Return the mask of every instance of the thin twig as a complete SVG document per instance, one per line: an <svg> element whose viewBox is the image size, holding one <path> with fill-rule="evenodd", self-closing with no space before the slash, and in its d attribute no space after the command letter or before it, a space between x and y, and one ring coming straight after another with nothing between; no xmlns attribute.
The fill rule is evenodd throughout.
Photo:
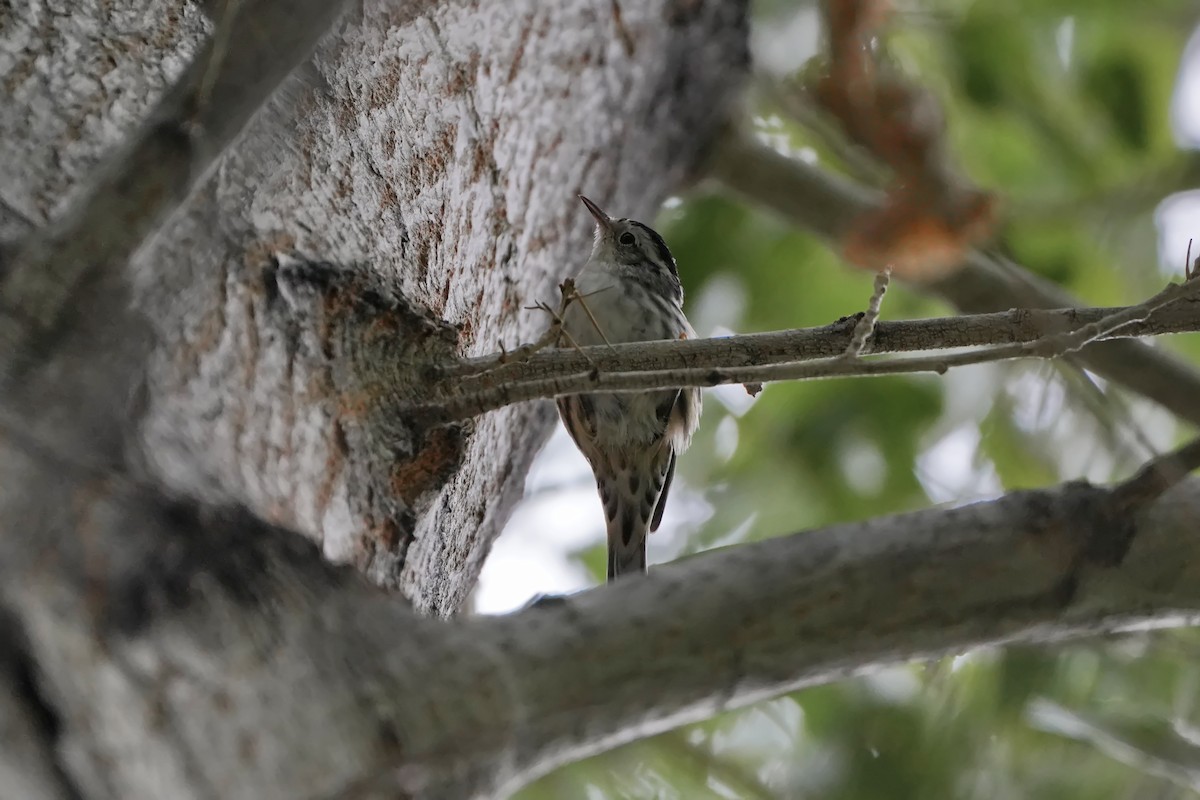
<svg viewBox="0 0 1200 800"><path fill-rule="evenodd" d="M851 340L843 355L848 358L856 358L861 356L868 341L873 334L880 315L882 302L888 288L891 275L891 267L886 267L877 273L874 283L874 290L865 312L859 319L852 334Z"/></svg>
<svg viewBox="0 0 1200 800"><path fill-rule="evenodd" d="M1145 320L1156 310L1170 303L1196 293L1200 281L1195 280L1195 274L1189 270L1186 274L1184 283L1170 284L1154 296L1140 304L1123 309L1071 332L1057 334L1038 341L1026 343L1020 346L1028 349L1047 348L1051 357L1077 351L1090 343L1131 323Z"/></svg>
<svg viewBox="0 0 1200 800"><path fill-rule="evenodd" d="M580 348L587 357L553 349L538 353L522 364L506 363L502 353L463 359L441 368L444 379L468 379L501 372L515 378L551 377L594 367L609 371L628 371L631 365L647 370L670 368L680 364L690 368L725 368L800 362L843 354L853 332L852 316L826 326L713 338L614 344L611 348L595 347ZM1002 345L1040 340L1052 333L1075 331L1130 307L1065 309L1013 309L1006 312L914 320L878 321L864 351L873 354L896 353ZM1137 313L1134 321L1096 337L1102 341L1200 330L1200 307L1193 301L1171 303L1142 320Z"/></svg>
<svg viewBox="0 0 1200 800"><path fill-rule="evenodd" d="M519 346L511 351L506 351L501 344L502 351L497 360L496 366L525 362L536 353L546 348L557 344L565 333L562 329L565 312L569 306L578 296L573 279L567 278L559 286L561 297L559 308L555 310L543 301L537 301L534 305L526 308L546 312L551 318L551 324L545 333L535 342Z"/></svg>
<svg viewBox="0 0 1200 800"><path fill-rule="evenodd" d="M594 328L606 345L611 349L612 345L605 333L585 301L585 297L594 295L604 290L602 289L583 295L576 292L576 298L591 322Z"/></svg>
<svg viewBox="0 0 1200 800"><path fill-rule="evenodd" d="M1195 470L1200 469L1200 438L1192 440L1179 448L1149 461L1133 476L1112 490L1114 499L1121 509L1126 510L1143 507L1156 500L1165 492L1180 482Z"/></svg>

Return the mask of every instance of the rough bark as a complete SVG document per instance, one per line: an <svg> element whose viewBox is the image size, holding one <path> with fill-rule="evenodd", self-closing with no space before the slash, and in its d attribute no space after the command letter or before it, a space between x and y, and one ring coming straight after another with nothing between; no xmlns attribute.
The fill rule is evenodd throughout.
<svg viewBox="0 0 1200 800"><path fill-rule="evenodd" d="M87 302L74 304L66 332L5 380L0 415L0 741L23 744L0 754L0 775L15 770L30 796L107 798L492 797L568 759L866 665L948 652L984 642L1080 635L1135 624L1169 624L1200 609L1190 565L1200 562L1194 485L1147 504L1083 484L804 534L687 560L638 579L498 620L431 620L459 609L550 419L544 407L509 407L459 429L385 413L419 392L432 366L531 336L543 321L519 310L575 267L588 235L570 197L583 188L642 216L697 165L744 70L744 8L737 2L670 0L637 5L448 2L412 21L413 4L370 2L320 47L312 67L289 83L134 264L136 311L129 312L125 271L95 270ZM161 96L210 28L195 7L113 2L6 7L3 38L3 208L6 237L58 222L82 195L81 180ZM5 304L0 317L11 328L36 320ZM404 589L416 610L378 587Z"/></svg>
<svg viewBox="0 0 1200 800"><path fill-rule="evenodd" d="M644 217L689 177L735 96L746 66L745 4L733 0L642 4L446 2L414 18L429 2L369 2L321 44L312 62L284 85L185 204L125 269L117 248L95 254L69 232L106 218L97 204L146 187L146 173L113 171L113 155L158 105L164 124L185 134L195 118L171 115L170 96L214 27L197 3L32 3L0 9L0 171L4 343L33 344L25 354L3 353L0 452L0 551L14 657L2 659L14 735L27 739L22 776L32 791L100 797L322 797L380 776L406 794L456 797L488 792L508 766L468 747L447 751L442 707L495 725L496 711L481 694L469 709L453 701L487 688L493 660L450 648L462 635L419 619L350 573L333 570L299 539L262 518L299 530L385 587L402 589L421 611L448 616L459 608L522 486L524 471L553 419L546 404L504 410L457 429L385 414L392 394L418 391L430 366L530 337L546 321L521 309L579 266L590 235L573 195L585 190L625 213ZM69 247L70 286L35 273ZM465 657L447 690L421 685ZM229 118L208 121L198 133L235 125ZM210 3L218 12L266 3ZM387 765L417 767L393 777ZM363 646L340 647L342 633Z"/></svg>
<svg viewBox="0 0 1200 800"><path fill-rule="evenodd" d="M65 464L30 448L15 447L0 465L0 482L36 477L41 493L3 496L3 517L42 521L0 537L0 598L21 619L47 700L65 711L57 747L75 782L88 797L369 797L482 798L499 796L560 763L779 693L877 665L946 654L989 643L1041 641L1192 621L1200 614L1198 486L1192 481L1154 500L1155 481L1109 490L1078 482L955 509L937 509L823 529L708 553L660 567L645 579L631 579L505 617L436 621L417 615L346 568L332 567L310 543L240 512L163 499L155 491Z"/></svg>
<svg viewBox="0 0 1200 800"><path fill-rule="evenodd" d="M457 328L456 352L478 354L531 336L546 320L521 309L577 267L588 246L586 217L576 208L575 192L596 192L625 213L644 216L693 169L746 62L740 3L636 4L622 11L633 45L627 52L605 5L574 3L444 3L433 13L398 29L395 4L368 4L360 18L320 49L313 68L267 111L180 220L165 230L146 257L144 305L165 338L151 381L143 431L156 470L179 489L243 502L272 520L305 531L334 559L350 559L381 585L401 589L421 609L445 615L459 609L523 485L523 474L553 420L545 405L501 411L478 420L470 430L430 432L414 421L382 419L368 376L331 376L329 343L307 315L282 312L271 280L274 254L297 253L326 262L341 276L369 275L382 288ZM446 350L407 351L410 385ZM364 315L356 320L358 337L376 335Z"/></svg>
<svg viewBox="0 0 1200 800"><path fill-rule="evenodd" d="M688 178L735 92L746 64L744 10L739 2L634 4L615 18L607 6L581 1L569 4L447 2L409 23L411 3L369 3L321 47L312 65L280 93L181 213L138 258L138 303L159 336L137 417L149 470L178 492L237 503L313 537L330 557L352 561L383 586L402 589L422 609L445 615L459 609L522 486L523 474L553 420L545 404L499 411L462 430L429 432L419 421L387 419L376 407L371 375L334 374L335 357L367 362L330 344L331 335L352 351L371 336L369 309L329 309L324 318L358 329L332 332L288 300L313 293L278 285L277 255L320 259L329 281L370 282L384 303L402 302L455 326L454 353L479 354L530 337L546 320L522 308L576 268L587 247L587 223L573 196L584 189L631 215L647 216L664 196ZM211 25L192 3L171 8L130 2L61 9L33 4L6 19L6 82L4 206L35 225L45 222L75 196L82 177L132 129L197 51ZM415 384L428 364L448 352L445 339L428 351L406 350Z"/></svg>

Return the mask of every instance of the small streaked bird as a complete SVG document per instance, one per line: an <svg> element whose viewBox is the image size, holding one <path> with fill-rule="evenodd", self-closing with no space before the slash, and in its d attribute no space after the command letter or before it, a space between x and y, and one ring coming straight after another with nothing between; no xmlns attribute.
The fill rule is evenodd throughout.
<svg viewBox="0 0 1200 800"><path fill-rule="evenodd" d="M679 455L689 444L701 414L701 394L697 387L640 393L602 393L562 396L556 401L565 427L592 467L606 518L609 580L624 574L646 571L646 537L659 526ZM695 338L695 333L682 311L683 293L674 259L661 236L642 222L612 218L587 197L579 197L596 221L592 254L574 282L580 297L564 312L562 346Z"/></svg>

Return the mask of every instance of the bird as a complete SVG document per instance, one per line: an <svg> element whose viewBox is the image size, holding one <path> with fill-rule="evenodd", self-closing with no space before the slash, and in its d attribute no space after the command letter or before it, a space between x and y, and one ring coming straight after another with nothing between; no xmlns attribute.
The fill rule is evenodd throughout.
<svg viewBox="0 0 1200 800"><path fill-rule="evenodd" d="M660 524L679 455L687 448L698 425L703 403L698 387L630 393L597 393L562 395L555 400L565 428L592 468L607 522L607 580L646 572L646 539ZM683 311L683 291L675 260L662 237L650 227L634 219L614 219L587 197L578 196L596 222L591 255L574 280L576 301L568 305L562 316L559 346L566 344L581 346L695 338L695 333Z"/></svg>

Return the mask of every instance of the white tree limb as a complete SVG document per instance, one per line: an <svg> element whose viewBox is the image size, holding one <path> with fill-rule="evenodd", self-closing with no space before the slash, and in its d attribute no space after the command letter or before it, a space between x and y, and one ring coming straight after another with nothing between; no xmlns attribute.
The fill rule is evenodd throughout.
<svg viewBox="0 0 1200 800"><path fill-rule="evenodd" d="M379 583L409 590L419 611L448 614L461 605L548 421L529 408L490 415L472 432L388 412L411 407L438 366L520 333L514 306L567 273L587 223L569 221L561 195L598 182L638 215L690 174L744 68L744 6L712 2L625 4L618 31L597 24L593 3L445 5L413 22L404 3L367 3L362 19L318 50L314 71L269 107L139 259L137 302L159 337L142 393L98 401L84 378L104 376L115 386L145 370L129 328L106 326L122 303L125 281L101 282L95 303L79 303L78 281L91 267L68 262L62 297L40 293L26 252L5 281L29 281L30 310L75 314L71 352L46 348L34 361L39 382L6 396L0 447L0 606L13 621L44 701L59 712L54 751L65 753L71 786L98 798L484 797L502 793L557 764L755 699L882 663L954 652L979 643L1082 635L1137 624L1175 624L1200 613L1196 486L1157 496L1176 476L1170 463L1115 492L1080 484L781 538L664 566L651 574L504 618L438 621L419 614L267 517L322 537L332 531L362 532L357 562ZM140 483L105 461L133 419L150 462ZM38 208L46 187L5 183L5 208ZM102 51L112 32L98 25L75 43ZM18 342L43 340L52 323L15 330ZM332 264L281 257L318 252ZM54 53L28 55L35 73ZM21 114L23 93L0 116ZM538 367L547 352L512 367ZM580 118L613 124L570 126Z"/></svg>

